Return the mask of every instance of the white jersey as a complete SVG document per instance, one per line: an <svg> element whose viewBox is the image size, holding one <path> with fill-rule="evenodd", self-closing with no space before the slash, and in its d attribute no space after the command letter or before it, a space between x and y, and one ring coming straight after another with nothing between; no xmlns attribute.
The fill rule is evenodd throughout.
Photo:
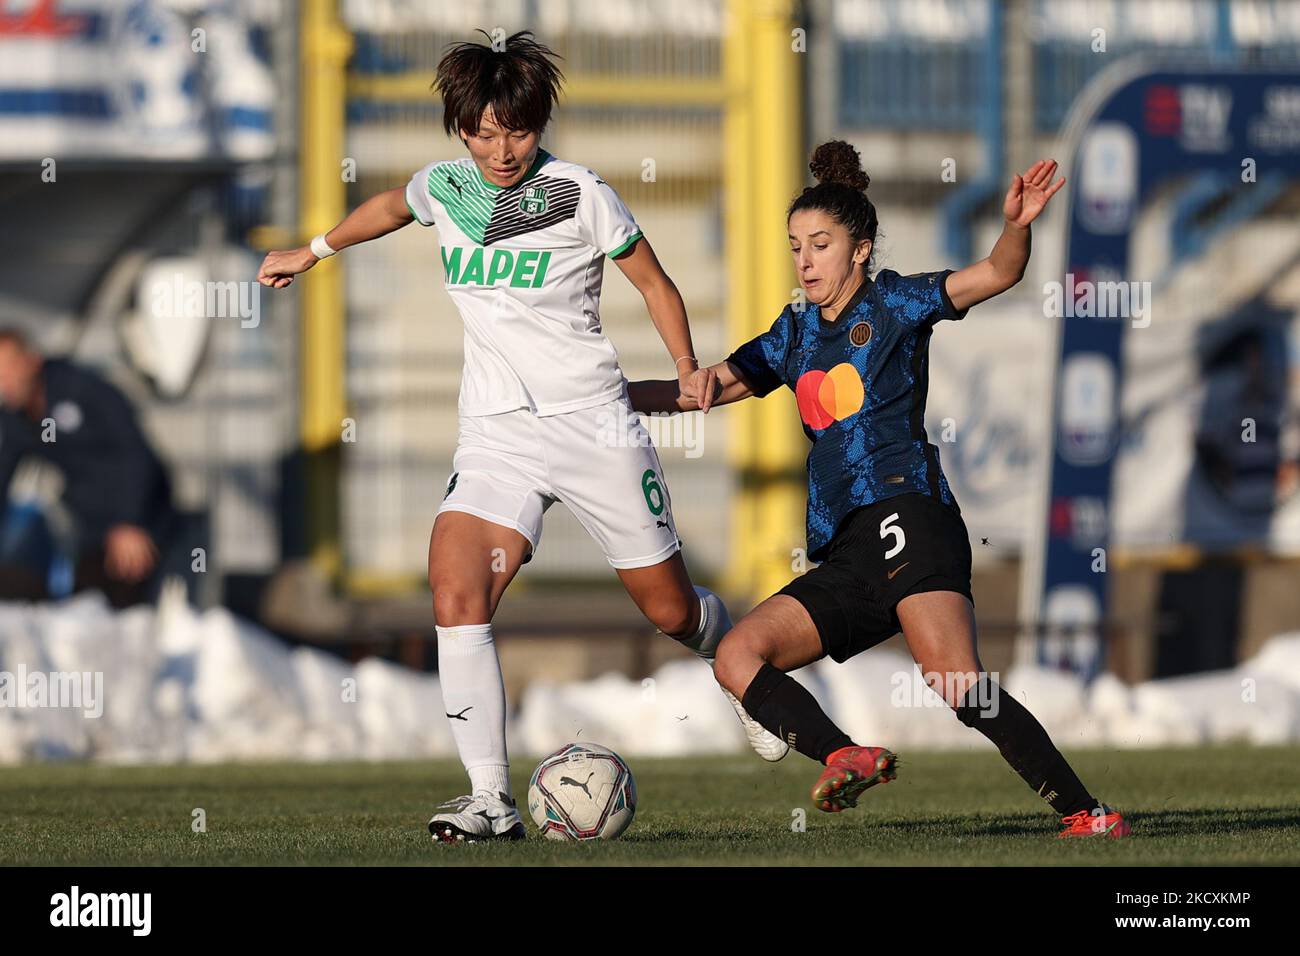
<svg viewBox="0 0 1300 956"><path fill-rule="evenodd" d="M461 416L485 416L527 407L540 417L595 406L621 395L625 382L613 344L603 334L598 310L605 257L620 254L642 235L634 219L613 188L587 168L558 159L541 149L522 181L503 189L485 181L471 158L435 162L416 172L406 188L406 202L418 222L437 226L446 288L464 320L464 367L459 402Z"/></svg>

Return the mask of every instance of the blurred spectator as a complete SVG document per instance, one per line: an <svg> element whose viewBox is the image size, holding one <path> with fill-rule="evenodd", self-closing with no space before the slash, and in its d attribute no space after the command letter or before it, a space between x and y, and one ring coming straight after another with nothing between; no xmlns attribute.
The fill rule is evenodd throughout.
<svg viewBox="0 0 1300 956"><path fill-rule="evenodd" d="M38 600L50 597L51 556L61 550L72 566L71 589L100 588L115 608L138 603L157 593L160 559L182 524L172 505L169 476L142 433L133 408L119 390L95 374L65 360L43 357L19 332L0 329L0 501L4 501L4 519L0 527L0 598ZM58 523L34 508L10 501L10 486L19 462L29 454L56 466L65 480L59 502L70 520L55 534Z"/></svg>

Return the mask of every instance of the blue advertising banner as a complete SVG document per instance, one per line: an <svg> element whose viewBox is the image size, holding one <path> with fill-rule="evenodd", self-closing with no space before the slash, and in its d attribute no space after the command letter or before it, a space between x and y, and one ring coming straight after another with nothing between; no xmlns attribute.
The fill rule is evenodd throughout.
<svg viewBox="0 0 1300 956"><path fill-rule="evenodd" d="M1056 317L1056 376L1052 391L1050 445L1023 565L1021 615L1028 626L1019 658L1095 676L1101 668L1107 589L1106 556L1111 530L1113 465L1120 437L1119 399L1123 385L1122 345L1125 337L1150 326L1153 276L1134 276L1130 267L1130 237L1138 213L1159 188L1189 174L1212 173L1223 177L1233 192L1256 189L1264 177L1300 177L1300 72L1250 70L1210 65L1136 66L1121 64L1104 74L1081 96L1067 130L1068 165L1074 177L1069 197L1065 269L1061 280L1044 289L1048 313Z"/></svg>

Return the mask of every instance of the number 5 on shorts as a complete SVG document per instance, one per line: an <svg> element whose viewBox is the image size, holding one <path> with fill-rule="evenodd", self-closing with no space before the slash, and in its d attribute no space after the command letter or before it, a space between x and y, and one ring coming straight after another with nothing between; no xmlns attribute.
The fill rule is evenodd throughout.
<svg viewBox="0 0 1300 956"><path fill-rule="evenodd" d="M896 537L896 544L885 553L885 559L889 560L902 551L906 543L905 533L901 527L890 524L899 518L899 513L893 513L882 521L880 525L880 536L882 540L892 535Z"/></svg>

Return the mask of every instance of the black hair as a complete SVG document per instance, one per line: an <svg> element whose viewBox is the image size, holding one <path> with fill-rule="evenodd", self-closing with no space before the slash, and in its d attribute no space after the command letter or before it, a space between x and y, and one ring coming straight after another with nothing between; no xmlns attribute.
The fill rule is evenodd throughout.
<svg viewBox="0 0 1300 956"><path fill-rule="evenodd" d="M0 344L7 343L13 344L21 351L27 352L32 350L29 340L26 334L17 328L11 327L4 327L0 329Z"/></svg>
<svg viewBox="0 0 1300 956"><path fill-rule="evenodd" d="M541 133L547 125L559 94L563 74L551 60L558 55L534 39L531 31L520 31L508 37L501 48L493 44L491 35L479 30L489 40L489 45L466 41L451 45L438 64L432 88L440 93L443 101L443 126L449 136L459 136L461 130L476 132L486 108L491 107L497 124L506 129Z"/></svg>
<svg viewBox="0 0 1300 956"><path fill-rule="evenodd" d="M807 187L791 202L787 214L787 220L796 212L809 209L824 211L847 229L854 243L868 240L872 241L872 251L864 268L869 272L874 256L878 225L877 211L866 194L871 179L862 167L859 152L850 144L840 139L820 144L813 152L809 167L817 181L816 185Z"/></svg>

